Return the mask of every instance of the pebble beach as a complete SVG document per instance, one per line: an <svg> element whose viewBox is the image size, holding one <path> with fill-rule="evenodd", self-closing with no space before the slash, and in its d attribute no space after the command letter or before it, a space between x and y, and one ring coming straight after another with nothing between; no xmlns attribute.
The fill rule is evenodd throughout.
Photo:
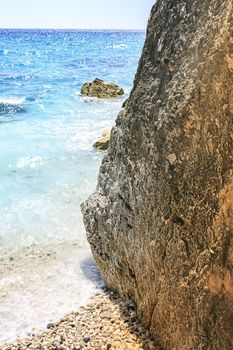
<svg viewBox="0 0 233 350"><path fill-rule="evenodd" d="M48 323L46 331L40 333L21 340L18 340L11 344L7 344L0 346L0 350L23 350L27 349L36 350L64 350L68 349L77 350L85 349L94 350L157 350L161 349L155 345L149 335L149 331L137 320L135 306L131 301L124 301L114 293L109 291L105 291L94 296L87 305L82 307L76 312L66 315L59 321L55 323Z"/></svg>

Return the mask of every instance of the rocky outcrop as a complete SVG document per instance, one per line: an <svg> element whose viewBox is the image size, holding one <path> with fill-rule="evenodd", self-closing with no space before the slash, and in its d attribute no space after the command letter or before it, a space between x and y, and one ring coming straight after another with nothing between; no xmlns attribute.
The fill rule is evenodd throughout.
<svg viewBox="0 0 233 350"><path fill-rule="evenodd" d="M155 340L166 350L233 349L233 163L232 159L233 143L233 39L232 35L233 7L232 0L158 0L152 10L148 25L146 41L131 93L125 107L119 114L115 126L112 131L108 153L103 160L99 175L97 190L82 206L88 238L96 261L108 286L125 297L130 296L136 302L138 315L149 328Z"/></svg>
<svg viewBox="0 0 233 350"><path fill-rule="evenodd" d="M81 89L81 95L90 97L105 98L115 98L120 96L124 94L124 90L119 86L117 84L111 83L106 82L98 78L95 78L93 82L84 84Z"/></svg>
<svg viewBox="0 0 233 350"><path fill-rule="evenodd" d="M93 147L99 150L103 150L103 151L108 149L109 145L111 131L110 130L106 130L104 131L103 132L101 138L96 141L93 145Z"/></svg>

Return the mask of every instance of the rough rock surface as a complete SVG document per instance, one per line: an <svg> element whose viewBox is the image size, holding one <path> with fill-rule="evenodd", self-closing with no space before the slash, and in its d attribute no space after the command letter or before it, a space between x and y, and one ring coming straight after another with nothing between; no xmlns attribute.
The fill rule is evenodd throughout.
<svg viewBox="0 0 233 350"><path fill-rule="evenodd" d="M107 150L109 146L110 137L111 131L109 130L105 130L102 134L101 138L96 141L93 145L93 147L99 150Z"/></svg>
<svg viewBox="0 0 233 350"><path fill-rule="evenodd" d="M117 84L111 83L106 82L98 78L95 78L93 82L84 84L81 89L81 95L92 97L103 98L113 98L118 97L124 94L124 90L119 86Z"/></svg>
<svg viewBox="0 0 233 350"><path fill-rule="evenodd" d="M158 0L154 6L149 20L146 40L131 94L124 109L120 112L111 135L109 152L103 160L99 175L97 190L82 206L88 238L96 261L108 286L124 296L130 296L136 302L138 314L164 349L182 350L191 349L233 349L233 164L232 160L233 142L233 39L232 34L233 0Z"/></svg>

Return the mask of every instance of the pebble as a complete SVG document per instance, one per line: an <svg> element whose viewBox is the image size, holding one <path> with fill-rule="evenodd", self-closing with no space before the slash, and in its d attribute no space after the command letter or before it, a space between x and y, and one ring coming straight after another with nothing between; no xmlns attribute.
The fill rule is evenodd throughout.
<svg viewBox="0 0 233 350"><path fill-rule="evenodd" d="M54 327L54 323L48 323L47 325L47 329L53 328Z"/></svg>
<svg viewBox="0 0 233 350"><path fill-rule="evenodd" d="M146 350L159 350L149 336L149 332L141 325L136 316L135 305L131 302L125 302L113 292L106 292L97 295L91 299L88 305L84 306L77 311L65 316L58 322L54 323L50 322L47 326L47 331L17 341L11 344L6 344L0 345L0 350L22 350L26 349L37 350Z"/></svg>
<svg viewBox="0 0 233 350"><path fill-rule="evenodd" d="M85 343L89 342L91 340L90 336L84 336L83 339Z"/></svg>

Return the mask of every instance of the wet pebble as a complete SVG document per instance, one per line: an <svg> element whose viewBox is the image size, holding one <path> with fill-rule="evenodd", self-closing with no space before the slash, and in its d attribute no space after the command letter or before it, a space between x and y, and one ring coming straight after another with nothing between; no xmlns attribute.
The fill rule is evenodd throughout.
<svg viewBox="0 0 233 350"><path fill-rule="evenodd" d="M50 329L54 327L54 323L51 322L47 324L47 329Z"/></svg>

